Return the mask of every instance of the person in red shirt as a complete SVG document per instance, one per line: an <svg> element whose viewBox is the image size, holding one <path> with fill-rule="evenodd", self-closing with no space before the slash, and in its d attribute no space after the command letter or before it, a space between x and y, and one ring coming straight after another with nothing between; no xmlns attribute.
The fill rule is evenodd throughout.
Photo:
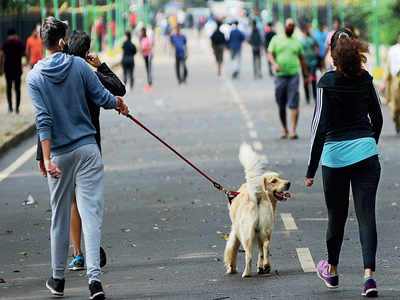
<svg viewBox="0 0 400 300"><path fill-rule="evenodd" d="M41 38L39 37L40 25L37 25L35 29L33 31L31 35L27 40L26 47L26 57L29 62L32 69L36 63L43 58L43 50Z"/></svg>

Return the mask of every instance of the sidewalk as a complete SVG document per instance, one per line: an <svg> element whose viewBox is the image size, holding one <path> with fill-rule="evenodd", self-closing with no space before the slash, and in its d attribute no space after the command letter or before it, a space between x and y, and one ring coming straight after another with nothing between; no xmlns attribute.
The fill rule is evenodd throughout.
<svg viewBox="0 0 400 300"><path fill-rule="evenodd" d="M4 154L8 150L26 138L32 136L37 131L34 122L34 108L29 98L25 83L25 78L30 68L25 68L22 78L21 89L21 96L20 113L18 114L8 112L8 108L7 99L5 91L5 76L0 77L0 156ZM121 54L117 50L115 56L109 57L104 53L99 55L102 62L105 62L111 68L117 67L121 60ZM12 99L14 109L16 100L14 90L13 91Z"/></svg>

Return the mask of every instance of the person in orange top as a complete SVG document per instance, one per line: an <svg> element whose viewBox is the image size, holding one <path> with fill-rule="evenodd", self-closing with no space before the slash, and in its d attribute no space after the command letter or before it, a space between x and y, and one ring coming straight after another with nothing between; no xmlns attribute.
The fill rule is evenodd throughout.
<svg viewBox="0 0 400 300"><path fill-rule="evenodd" d="M27 40L26 47L26 56L32 69L36 63L43 58L43 50L41 38L39 37L40 25L37 25L35 29L33 31L31 35Z"/></svg>

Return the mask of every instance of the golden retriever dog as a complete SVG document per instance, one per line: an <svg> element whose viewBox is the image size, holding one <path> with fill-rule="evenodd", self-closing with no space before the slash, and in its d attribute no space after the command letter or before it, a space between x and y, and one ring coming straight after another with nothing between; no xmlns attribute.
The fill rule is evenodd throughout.
<svg viewBox="0 0 400 300"><path fill-rule="evenodd" d="M240 148L239 159L244 168L246 177L246 183L237 191L241 193L232 201L232 203L229 208L229 212L232 225L230 234L225 248L224 259L227 274L231 274L236 273L236 261L240 243L245 251L245 267L242 277L251 277L252 251L254 246L258 244L258 274L265 274L270 272L270 240L275 218L277 202L285 200L291 196L287 191L290 186L290 182L286 180L281 179L279 174L275 172L264 172L265 161L256 153L252 149L250 145L243 143Z"/></svg>

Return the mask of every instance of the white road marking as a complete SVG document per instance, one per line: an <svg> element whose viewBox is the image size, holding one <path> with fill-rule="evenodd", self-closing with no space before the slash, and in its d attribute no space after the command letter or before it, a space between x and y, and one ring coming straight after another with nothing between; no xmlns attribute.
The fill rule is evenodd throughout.
<svg viewBox="0 0 400 300"><path fill-rule="evenodd" d="M250 137L256 139L258 136L256 131L255 130L251 130L249 133Z"/></svg>
<svg viewBox="0 0 400 300"><path fill-rule="evenodd" d="M252 121L248 121L246 124L249 129L253 129L254 125Z"/></svg>
<svg viewBox="0 0 400 300"><path fill-rule="evenodd" d="M298 229L296 224L291 214L289 213L281 213L281 217L283 222L286 229L287 230L296 230Z"/></svg>
<svg viewBox="0 0 400 300"><path fill-rule="evenodd" d="M31 158L36 151L36 144L26 151L15 161L8 167L4 170L0 172L0 182L1 182L5 179L11 174L24 164L25 162Z"/></svg>
<svg viewBox="0 0 400 300"><path fill-rule="evenodd" d="M309 248L296 248L297 253L299 261L304 272L316 272L316 269L315 264L311 255Z"/></svg>

